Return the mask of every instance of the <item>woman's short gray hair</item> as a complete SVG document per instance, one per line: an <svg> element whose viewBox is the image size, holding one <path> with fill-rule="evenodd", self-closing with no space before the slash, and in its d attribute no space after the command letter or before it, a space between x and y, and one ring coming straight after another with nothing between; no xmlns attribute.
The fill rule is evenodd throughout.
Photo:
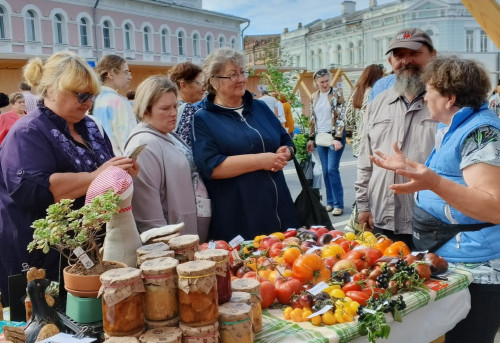
<svg viewBox="0 0 500 343"><path fill-rule="evenodd" d="M213 86L211 82L218 82L217 79L214 79L214 76L220 76L220 74L224 69L225 65L228 63L232 63L238 66L244 67L244 55L233 49L227 48L222 48L214 50L210 55L208 55L203 64L203 85L206 90L211 94L216 94L216 90Z"/></svg>
<svg viewBox="0 0 500 343"><path fill-rule="evenodd" d="M456 99L454 105L461 107L470 107L477 110L487 101L491 84L487 71L481 63L468 59L463 59L456 56L440 56L433 59L426 67L421 77L422 81L437 90L443 96L448 96L455 95Z"/></svg>
<svg viewBox="0 0 500 343"><path fill-rule="evenodd" d="M139 121L143 121L145 114L149 113L152 107L161 97L164 93L173 92L177 98L177 85L167 77L163 75L153 75L144 80L137 88L133 108L135 114Z"/></svg>

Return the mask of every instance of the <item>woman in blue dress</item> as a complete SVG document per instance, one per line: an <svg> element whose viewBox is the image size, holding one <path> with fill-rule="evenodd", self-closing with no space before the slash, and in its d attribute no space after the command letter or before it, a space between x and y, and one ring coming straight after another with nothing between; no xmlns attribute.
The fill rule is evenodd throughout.
<svg viewBox="0 0 500 343"><path fill-rule="evenodd" d="M252 94L246 90L246 72L243 68L243 55L231 49L224 48L215 51L207 57L203 65L204 85L209 94L200 104L201 109L195 114L194 120L193 151L196 165L206 184L212 203L212 217L209 238L229 240L240 234L244 239L251 239L258 234L266 234L298 226L298 221L289 190L282 171L291 157L289 147L294 148L290 137L273 113L265 103L253 99Z"/></svg>
<svg viewBox="0 0 500 343"><path fill-rule="evenodd" d="M114 165L126 170L133 176L137 175L138 167L134 160L123 157L114 157L109 139L101 134L99 128L91 118L85 115L100 90L98 78L89 65L81 58L70 52L61 52L53 55L45 62L38 58L31 60L24 69L24 76L30 85L36 86L41 97L36 109L17 121L7 135L0 148L0 287L4 302L7 298L7 277L22 272L22 264L26 263L31 267L42 267L46 269L48 278L57 280L59 272L59 254L52 250L47 256L38 251L28 254L27 245L33 238L33 230L30 226L34 220L44 217L48 206L64 198L75 199L75 207L84 205L84 197L90 184L98 174L109 166Z"/></svg>

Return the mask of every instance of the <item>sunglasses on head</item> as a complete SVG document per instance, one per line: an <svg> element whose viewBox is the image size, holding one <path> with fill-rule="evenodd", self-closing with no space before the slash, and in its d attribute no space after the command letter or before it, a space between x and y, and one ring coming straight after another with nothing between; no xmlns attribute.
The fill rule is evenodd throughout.
<svg viewBox="0 0 500 343"><path fill-rule="evenodd" d="M87 100L91 100L91 102L94 102L96 95L89 93L81 93L73 91L73 93L77 96L78 100L78 103L82 104L86 102Z"/></svg>
<svg viewBox="0 0 500 343"><path fill-rule="evenodd" d="M328 70L326 69L321 69L317 71L313 74L313 78L316 79L317 77L321 77L326 75L328 74Z"/></svg>

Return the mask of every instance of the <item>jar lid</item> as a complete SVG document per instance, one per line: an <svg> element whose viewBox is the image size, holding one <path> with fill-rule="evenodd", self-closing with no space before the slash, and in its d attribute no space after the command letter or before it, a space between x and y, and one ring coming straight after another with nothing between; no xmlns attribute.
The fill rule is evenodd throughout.
<svg viewBox="0 0 500 343"><path fill-rule="evenodd" d="M229 251L222 249L209 249L196 252L194 253L195 260L208 260L216 262L227 260L229 256Z"/></svg>
<svg viewBox="0 0 500 343"><path fill-rule="evenodd" d="M182 336L182 332L179 328L171 327L165 327L163 328L157 328L149 330L140 336L139 341L141 343L157 343L161 342L168 343L172 343L179 342Z"/></svg>
<svg viewBox="0 0 500 343"><path fill-rule="evenodd" d="M141 279L142 273L140 269L129 267L124 268L120 268L109 270L100 275L100 280L103 286L107 286L116 285L133 282Z"/></svg>
<svg viewBox="0 0 500 343"><path fill-rule="evenodd" d="M216 263L212 261L204 260L198 260L196 261L190 261L180 264L176 267L177 269L177 274L180 276L198 276L200 277L205 276L209 276L215 273Z"/></svg>
<svg viewBox="0 0 500 343"><path fill-rule="evenodd" d="M162 257L158 258L144 261L139 268L143 271L144 275L155 275L170 274L174 275L176 272L176 268L179 263L177 259L170 257Z"/></svg>
<svg viewBox="0 0 500 343"><path fill-rule="evenodd" d="M144 245L138 248L137 251L137 255L138 257L145 254L158 251L164 251L169 250L169 246L166 244L161 242L159 243L155 243Z"/></svg>
<svg viewBox="0 0 500 343"><path fill-rule="evenodd" d="M169 241L173 238L180 236L180 233L176 233L172 234L163 236L159 236L151 239L150 242L154 243L159 242L169 243Z"/></svg>
<svg viewBox="0 0 500 343"><path fill-rule="evenodd" d="M223 304L219 306L219 322L224 323L224 322L231 323L239 321L243 321L249 319L251 316L252 307L248 304L234 303L228 303Z"/></svg>
<svg viewBox="0 0 500 343"><path fill-rule="evenodd" d="M182 323L179 323L179 328L182 332L185 338L186 337L202 337L206 335L210 335L215 333L217 332L219 327L219 323L217 322L205 326L193 327L187 325Z"/></svg>
<svg viewBox="0 0 500 343"><path fill-rule="evenodd" d="M134 337L110 337L103 342L106 343L138 343L139 341Z"/></svg>
<svg viewBox="0 0 500 343"><path fill-rule="evenodd" d="M242 278L240 279L236 279L232 281L231 286L232 290L236 292L239 291L243 292L252 293L253 294L258 292L260 295L260 284L257 280L249 278Z"/></svg>
<svg viewBox="0 0 500 343"><path fill-rule="evenodd" d="M174 257L175 254L173 250L167 250L163 251L156 251L142 255L138 257L138 263L139 265L143 263L143 262L147 260L154 259L162 257Z"/></svg>
<svg viewBox="0 0 500 343"><path fill-rule="evenodd" d="M162 321L152 321L145 319L145 322L149 330L150 329L160 328L169 327L176 327L178 326L180 321L180 317L178 316L171 319L166 320Z"/></svg>
<svg viewBox="0 0 500 343"><path fill-rule="evenodd" d="M195 246L199 244L199 236L197 235L183 235L176 237L169 240L169 244L172 249L174 250L178 250L187 248Z"/></svg>
<svg viewBox="0 0 500 343"><path fill-rule="evenodd" d="M234 303L244 303L249 304L251 301L251 294L247 292L243 292L237 291L236 292L232 292L232 295L229 301L229 302Z"/></svg>

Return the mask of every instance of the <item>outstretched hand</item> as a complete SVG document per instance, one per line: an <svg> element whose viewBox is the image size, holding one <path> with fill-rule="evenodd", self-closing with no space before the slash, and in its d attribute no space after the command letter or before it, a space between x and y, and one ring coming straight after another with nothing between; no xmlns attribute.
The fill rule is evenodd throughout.
<svg viewBox="0 0 500 343"><path fill-rule="evenodd" d="M402 184L394 184L389 187L397 194L407 194L416 192L422 190L429 190L433 191L437 188L442 179L442 177L424 165L410 160L406 160L406 165L410 167L405 170L401 169L396 169L396 174L401 175L409 179L410 181L406 183Z"/></svg>
<svg viewBox="0 0 500 343"><path fill-rule="evenodd" d="M393 148L396 154L392 155L387 155L377 150L374 153L380 157L376 157L372 155L370 156L370 160L376 165L382 168L394 171L401 169L406 170L408 166L405 156L399 148L396 143L393 143Z"/></svg>

